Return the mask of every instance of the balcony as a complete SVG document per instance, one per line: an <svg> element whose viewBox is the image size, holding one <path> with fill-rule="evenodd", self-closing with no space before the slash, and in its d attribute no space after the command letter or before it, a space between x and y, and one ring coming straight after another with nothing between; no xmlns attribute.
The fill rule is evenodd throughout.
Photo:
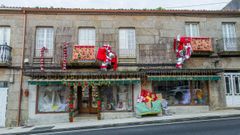
<svg viewBox="0 0 240 135"><path fill-rule="evenodd" d="M217 46L218 54L224 56L229 56L240 55L240 38L224 38L217 40Z"/></svg>
<svg viewBox="0 0 240 135"><path fill-rule="evenodd" d="M0 66L10 66L11 64L12 59L11 54L11 52L12 48L6 44L2 45L0 45Z"/></svg>

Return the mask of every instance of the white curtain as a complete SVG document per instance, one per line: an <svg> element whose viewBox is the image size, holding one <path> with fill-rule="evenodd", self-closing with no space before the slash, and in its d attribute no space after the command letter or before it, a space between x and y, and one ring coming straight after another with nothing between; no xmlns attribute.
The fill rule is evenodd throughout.
<svg viewBox="0 0 240 135"><path fill-rule="evenodd" d="M123 57L126 56L130 56L135 57L136 55L136 44L135 33L135 29L131 28L127 29L125 28L121 28L123 29L119 29L119 53L120 57L123 56Z"/></svg>
<svg viewBox="0 0 240 135"><path fill-rule="evenodd" d="M191 37L199 37L200 36L199 29L199 23L186 23L185 28L186 32L186 36Z"/></svg>
<svg viewBox="0 0 240 135"><path fill-rule="evenodd" d="M10 46L10 27L0 27L0 45L2 45L6 44Z"/></svg>
<svg viewBox="0 0 240 135"><path fill-rule="evenodd" d="M45 46L47 49L47 50L44 55L44 56L48 57L52 57L53 55L54 48L53 43L54 42L53 37L53 32L54 32L53 28L49 28L39 27L38 29L37 27L36 34L36 43L35 56L40 56L40 52L41 48Z"/></svg>
<svg viewBox="0 0 240 135"><path fill-rule="evenodd" d="M78 43L79 45L90 46L95 46L95 44L96 40L95 42L96 35L95 28L80 28L79 30L78 39Z"/></svg>
<svg viewBox="0 0 240 135"><path fill-rule="evenodd" d="M236 35L235 23L223 23L222 26L223 39L224 47L225 50L233 51L237 50L237 46Z"/></svg>

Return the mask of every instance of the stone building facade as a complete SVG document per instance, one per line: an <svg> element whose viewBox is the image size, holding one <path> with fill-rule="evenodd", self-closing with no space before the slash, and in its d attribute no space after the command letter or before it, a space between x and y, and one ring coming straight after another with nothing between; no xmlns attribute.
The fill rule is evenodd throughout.
<svg viewBox="0 0 240 135"><path fill-rule="evenodd" d="M103 119L130 117L134 116L135 108L138 96L142 89L147 89L157 93L169 100L171 110L176 113L186 113L201 112L229 107L235 107L240 106L237 103L240 94L239 85L240 78L237 72L240 70L239 55L239 51L240 47L238 38L240 25L240 13L237 11L232 12L228 11L201 11L155 10L98 10L39 8L23 8L19 9L0 9L0 16L1 19L0 26L9 26L11 30L12 64L7 68L1 68L1 74L7 76L2 80L9 82L6 122L6 126L15 126L17 122L19 102L16 101L16 97L20 92L21 77L22 67L24 67L24 73L22 85L21 117L20 124L38 124L60 122L64 122L68 121L70 115L67 111L67 102L71 93L68 92L73 90L72 96L76 96L73 100L74 110L72 115L81 120L82 115L87 113L87 116L99 117ZM114 53L115 51L118 58L118 66L117 71L100 71L98 61L72 61L75 46L94 46L94 55L103 44L110 44ZM199 51L195 50L189 60L185 61L182 69L176 69L176 54L173 47L174 39L177 35L194 37L199 40L206 39L211 41L210 45L213 49L209 51ZM67 51L67 70L62 70L63 66L64 50L64 43L68 43ZM102 100L101 111L97 112L97 103L94 97L95 91ZM48 49L43 58L41 55L41 47L45 47ZM10 84L8 72L14 75L14 81ZM188 98L186 102L175 100L183 98L181 92ZM42 57L44 60L44 71L40 71L41 61ZM24 57L21 52L24 47ZM179 97L178 92L180 92L181 97ZM22 65L19 61L23 61Z"/></svg>

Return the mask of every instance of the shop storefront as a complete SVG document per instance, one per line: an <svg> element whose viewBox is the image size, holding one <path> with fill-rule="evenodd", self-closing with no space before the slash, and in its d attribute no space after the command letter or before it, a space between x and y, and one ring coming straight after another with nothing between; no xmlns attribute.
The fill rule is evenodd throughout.
<svg viewBox="0 0 240 135"><path fill-rule="evenodd" d="M94 117L100 119L106 119L113 116L111 113L115 113L116 116L120 111L120 113L129 112L133 113L134 109L134 86L140 83L140 78L123 78L119 79L88 79L80 80L82 79L74 80L56 80L52 79L46 80L33 79L28 81L30 91L37 91L31 95L36 94L35 107L36 108L35 112L31 112L34 116L33 121L35 118L40 119L46 116L49 117L49 114L61 115L65 115L65 122L67 113L70 121L74 121L74 117L79 117L86 116L85 114L89 114L88 116Z"/></svg>

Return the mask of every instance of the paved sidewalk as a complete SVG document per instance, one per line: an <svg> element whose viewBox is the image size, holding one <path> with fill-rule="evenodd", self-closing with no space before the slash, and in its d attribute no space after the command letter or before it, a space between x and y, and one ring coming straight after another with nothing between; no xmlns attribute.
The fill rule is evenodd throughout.
<svg viewBox="0 0 240 135"><path fill-rule="evenodd" d="M58 131L65 131L69 130L86 129L96 128L109 127L119 126L134 125L146 124L155 123L163 123L161 124L167 123L184 121L197 120L218 119L218 118L239 117L240 117L240 110L235 109L231 109L229 110L225 110L211 111L206 113L188 114L177 115L165 116L157 116L138 118L134 118L136 117L130 118L119 119L109 120L83 120L78 122L68 123L60 123L45 125L28 127L24 127L4 128L0 128L0 134L17 134L15 133L21 134L26 133L40 133Z"/></svg>

